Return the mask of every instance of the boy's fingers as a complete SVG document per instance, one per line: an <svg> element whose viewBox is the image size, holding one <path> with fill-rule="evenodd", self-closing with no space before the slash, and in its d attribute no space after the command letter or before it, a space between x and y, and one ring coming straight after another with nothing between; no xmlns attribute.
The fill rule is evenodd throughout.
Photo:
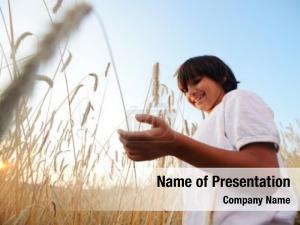
<svg viewBox="0 0 300 225"><path fill-rule="evenodd" d="M136 153L140 151L136 149L139 149L144 146L143 145L140 141L129 141L129 140L124 138L121 136L120 135L119 139L122 144L123 144L124 148L126 151L130 149L131 152L136 152Z"/></svg>
<svg viewBox="0 0 300 225"><path fill-rule="evenodd" d="M146 114L138 114L135 116L138 121L144 123L152 124L153 122L153 116Z"/></svg>
<svg viewBox="0 0 300 225"><path fill-rule="evenodd" d="M145 159L145 157L141 155L139 150L133 150L135 149L125 147L124 149L125 149L126 154L128 158L134 161L144 161Z"/></svg>
<svg viewBox="0 0 300 225"><path fill-rule="evenodd" d="M139 122L146 123L150 124L154 126L157 126L163 122L163 120L161 118L146 114L138 114L137 113L136 118Z"/></svg>
<svg viewBox="0 0 300 225"><path fill-rule="evenodd" d="M150 139L151 137L150 131L138 131L130 132L122 130L118 130L118 132L122 138L123 139L125 139L129 141L143 141L143 140L145 141Z"/></svg>

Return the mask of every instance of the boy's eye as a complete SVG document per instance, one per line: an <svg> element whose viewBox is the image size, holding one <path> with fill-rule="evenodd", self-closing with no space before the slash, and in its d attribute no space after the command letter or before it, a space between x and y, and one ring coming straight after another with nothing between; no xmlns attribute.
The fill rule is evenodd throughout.
<svg viewBox="0 0 300 225"><path fill-rule="evenodd" d="M197 78L192 81L192 82L194 85L200 82L203 78L201 77L202 78Z"/></svg>

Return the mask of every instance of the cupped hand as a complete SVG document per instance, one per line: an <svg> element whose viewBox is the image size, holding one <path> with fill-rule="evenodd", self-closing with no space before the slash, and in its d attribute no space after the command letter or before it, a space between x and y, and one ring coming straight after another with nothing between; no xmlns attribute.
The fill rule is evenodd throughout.
<svg viewBox="0 0 300 225"><path fill-rule="evenodd" d="M176 147L176 140L175 138L176 132L172 130L168 124L161 118L145 114L140 114L135 116L137 120L142 123L147 123L152 125L152 128L150 130L140 131L134 131L130 132L122 130L118 130L120 140L123 145L127 155L131 160L138 161L152 160L154 159L172 154Z"/></svg>

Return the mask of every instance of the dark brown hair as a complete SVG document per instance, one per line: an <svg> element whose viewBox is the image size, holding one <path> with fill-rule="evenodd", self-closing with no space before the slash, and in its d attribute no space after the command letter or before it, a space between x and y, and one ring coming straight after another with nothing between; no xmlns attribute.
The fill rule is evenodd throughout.
<svg viewBox="0 0 300 225"><path fill-rule="evenodd" d="M206 76L221 85L225 93L226 93L232 90L237 89L237 84L240 83L236 79L232 71L222 60L215 56L203 55L205 56L199 56L191 58L184 62L179 68L176 73L177 77L178 85L179 89L183 92L187 92L187 87L189 83L192 83L200 77Z"/></svg>

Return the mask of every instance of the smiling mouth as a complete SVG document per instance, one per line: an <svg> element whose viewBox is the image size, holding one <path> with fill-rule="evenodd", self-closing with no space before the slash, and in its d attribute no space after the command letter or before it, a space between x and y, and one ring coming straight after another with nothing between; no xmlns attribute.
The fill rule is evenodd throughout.
<svg viewBox="0 0 300 225"><path fill-rule="evenodd" d="M205 96L205 93L203 93L199 95L195 98L194 103L195 101L195 104L203 103L202 102Z"/></svg>

